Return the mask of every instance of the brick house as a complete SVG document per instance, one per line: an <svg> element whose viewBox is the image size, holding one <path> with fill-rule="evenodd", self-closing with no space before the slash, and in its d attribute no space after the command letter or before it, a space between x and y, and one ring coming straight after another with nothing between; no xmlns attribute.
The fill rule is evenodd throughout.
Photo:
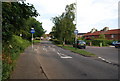
<svg viewBox="0 0 120 81"><path fill-rule="evenodd" d="M101 31L91 32L93 33L89 32L85 34L84 35L85 39L98 38L99 38L99 35L104 34L106 39L111 40L120 40L120 29L112 29L114 30L109 30Z"/></svg>
<svg viewBox="0 0 120 81"><path fill-rule="evenodd" d="M85 33L79 33L78 32L77 37L80 38L84 36L84 34L87 34Z"/></svg>

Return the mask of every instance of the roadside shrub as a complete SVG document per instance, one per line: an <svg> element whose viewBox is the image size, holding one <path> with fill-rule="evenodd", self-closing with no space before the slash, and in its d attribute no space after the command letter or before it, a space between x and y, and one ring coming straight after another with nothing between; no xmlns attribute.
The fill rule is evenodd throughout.
<svg viewBox="0 0 120 81"><path fill-rule="evenodd" d="M90 40L84 40L86 43L86 45L90 45L90 42L93 42Z"/></svg>
<svg viewBox="0 0 120 81"><path fill-rule="evenodd" d="M55 39L51 39L48 41L53 41Z"/></svg>
<svg viewBox="0 0 120 81"><path fill-rule="evenodd" d="M93 46L100 46L100 44L101 42L103 47L104 46L112 45L110 44L114 41L112 40L100 39L96 39L94 40L86 40L87 45L89 45L90 41L91 42Z"/></svg>
<svg viewBox="0 0 120 81"><path fill-rule="evenodd" d="M82 37L78 37L77 40L84 40L86 38Z"/></svg>
<svg viewBox="0 0 120 81"><path fill-rule="evenodd" d="M25 48L31 44L29 41L25 40L18 36L14 35L13 35L11 40L6 42L3 42L2 55L2 69L3 67L2 74L2 81L3 81L9 78L11 73L13 70L15 66L15 63L17 59L21 52L23 52Z"/></svg>
<svg viewBox="0 0 120 81"><path fill-rule="evenodd" d="M52 39L52 41L56 44L62 44L62 41L61 41L57 39Z"/></svg>

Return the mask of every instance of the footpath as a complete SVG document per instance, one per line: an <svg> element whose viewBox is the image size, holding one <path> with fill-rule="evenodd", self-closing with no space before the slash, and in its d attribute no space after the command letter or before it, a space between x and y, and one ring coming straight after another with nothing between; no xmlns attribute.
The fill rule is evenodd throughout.
<svg viewBox="0 0 120 81"><path fill-rule="evenodd" d="M22 79L47 79L47 78L44 73L44 71L43 71L39 61L36 59L37 55L37 53L36 55L34 51L33 51L31 46L27 48L24 53L21 54L17 61L16 67L15 68L12 74L11 73L10 81L15 79L19 79L17 80Z"/></svg>

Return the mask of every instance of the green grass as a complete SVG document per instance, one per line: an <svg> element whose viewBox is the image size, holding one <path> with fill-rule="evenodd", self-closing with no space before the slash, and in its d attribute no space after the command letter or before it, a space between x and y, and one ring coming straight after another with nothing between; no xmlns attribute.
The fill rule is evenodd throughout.
<svg viewBox="0 0 120 81"><path fill-rule="evenodd" d="M64 46L60 44L56 46L58 46L60 47Z"/></svg>
<svg viewBox="0 0 120 81"><path fill-rule="evenodd" d="M40 43L40 40L35 40L32 42L36 43Z"/></svg>
<svg viewBox="0 0 120 81"><path fill-rule="evenodd" d="M70 50L75 53L81 54L81 55L90 57L91 56L97 56L95 54L85 51L81 49L76 48L68 46L64 46L60 45L59 46L65 49Z"/></svg>
<svg viewBox="0 0 120 81"><path fill-rule="evenodd" d="M10 76L10 75L12 72L16 64L16 61L21 53L25 51L23 50L28 47L30 44L31 46L31 42L30 42L27 40L23 39L19 36L13 35L11 40L7 41L9 42L5 42L3 43L2 54L2 59L3 57L2 61L3 65L2 63L2 69L3 67L2 72L2 81L3 81L7 80Z"/></svg>

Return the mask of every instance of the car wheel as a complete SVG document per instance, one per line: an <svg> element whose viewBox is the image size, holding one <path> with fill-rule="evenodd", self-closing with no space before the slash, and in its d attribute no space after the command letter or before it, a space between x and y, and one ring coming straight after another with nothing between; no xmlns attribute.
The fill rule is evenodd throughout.
<svg viewBox="0 0 120 81"><path fill-rule="evenodd" d="M118 48L118 46L115 46L115 48Z"/></svg>
<svg viewBox="0 0 120 81"><path fill-rule="evenodd" d="M83 48L86 49L86 47Z"/></svg>

